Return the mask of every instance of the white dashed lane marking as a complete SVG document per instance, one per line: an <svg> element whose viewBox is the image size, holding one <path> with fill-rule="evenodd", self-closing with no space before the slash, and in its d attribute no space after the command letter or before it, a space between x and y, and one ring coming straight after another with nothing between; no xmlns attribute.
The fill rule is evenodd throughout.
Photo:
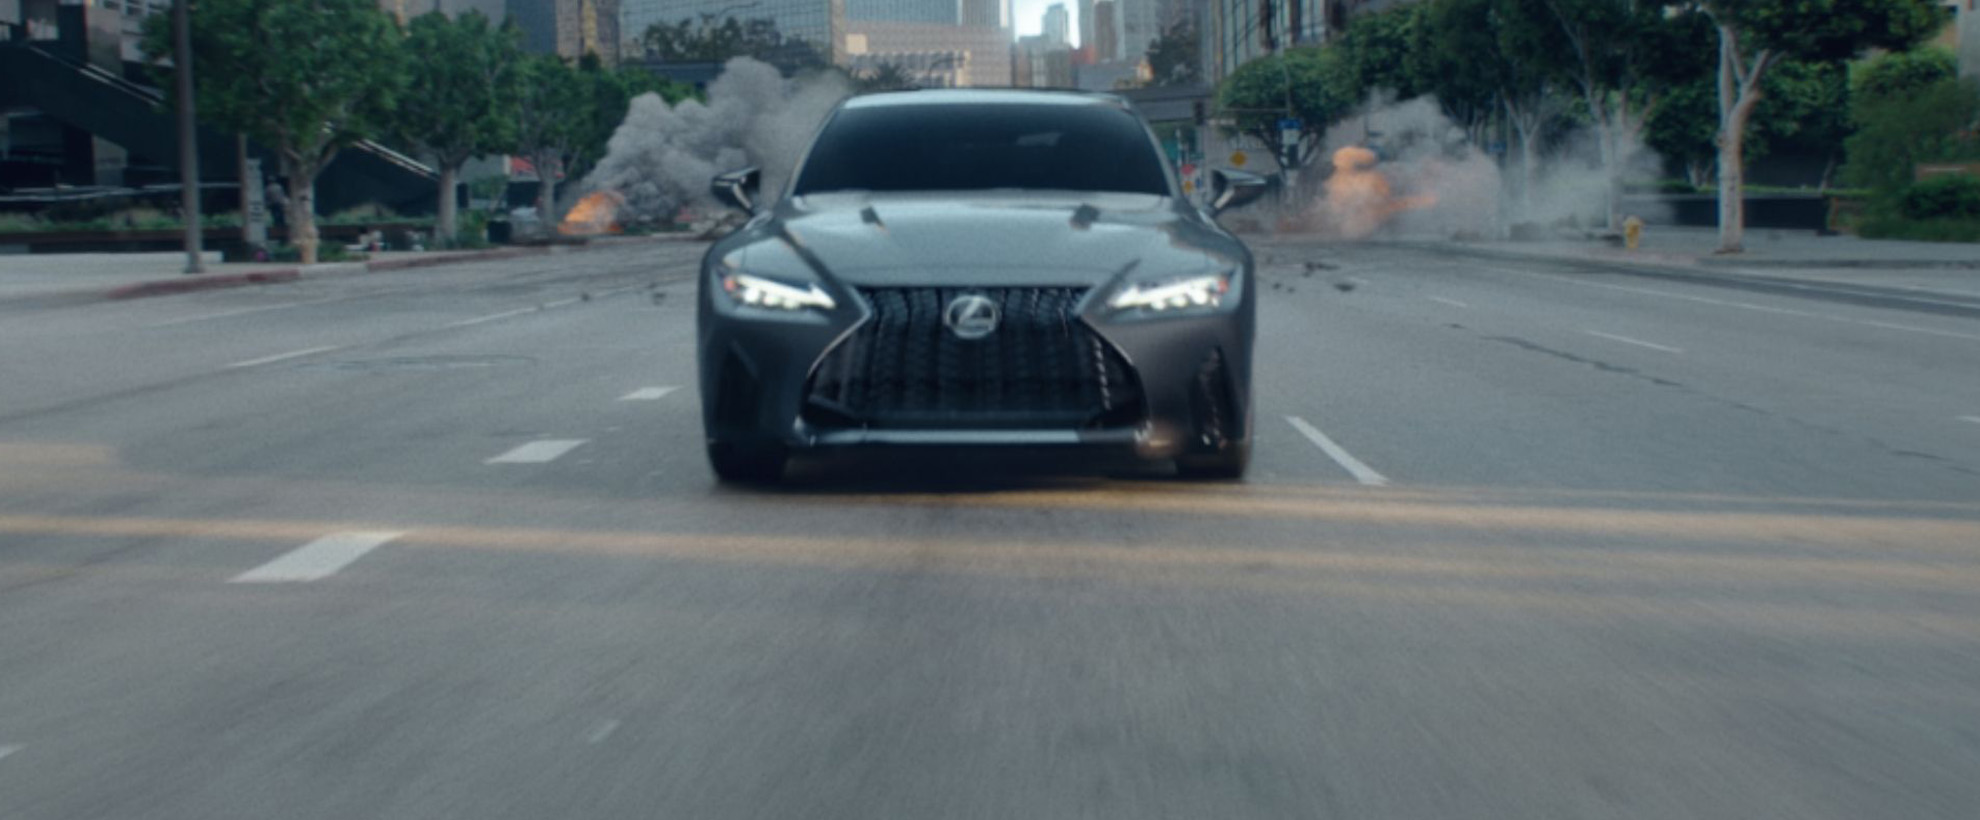
<svg viewBox="0 0 1980 820"><path fill-rule="evenodd" d="M595 745L601 743L610 737L622 724L617 720L607 720L600 723L586 737L587 744Z"/></svg>
<svg viewBox="0 0 1980 820"><path fill-rule="evenodd" d="M453 328L464 327L503 319L539 311L538 307L527 307L473 318L450 323L445 327Z"/></svg>
<svg viewBox="0 0 1980 820"><path fill-rule="evenodd" d="M643 387L621 397L619 401L643 401L658 400L679 389L675 386L659 386L655 387Z"/></svg>
<svg viewBox="0 0 1980 820"><path fill-rule="evenodd" d="M1618 342L1674 354L1683 354L1683 350L1676 348L1623 336L1591 330L1583 330L1586 334Z"/></svg>
<svg viewBox="0 0 1980 820"><path fill-rule="evenodd" d="M489 464L524 463L543 463L551 461L588 442L584 439L572 440L542 440L530 442L514 448L485 462Z"/></svg>
<svg viewBox="0 0 1980 820"><path fill-rule="evenodd" d="M229 368L243 368L278 362L340 349L336 346L325 346L300 350L238 362L228 365Z"/></svg>
<svg viewBox="0 0 1980 820"><path fill-rule="evenodd" d="M1980 416L1961 416L1960 420L1973 423L1980 424Z"/></svg>
<svg viewBox="0 0 1980 820"><path fill-rule="evenodd" d="M1390 480L1352 455L1316 427L1298 416L1286 416L1286 421L1362 484L1370 486L1388 486Z"/></svg>
<svg viewBox="0 0 1980 820"><path fill-rule="evenodd" d="M232 579L233 583L275 583L316 581L334 574L378 547L402 536L405 532L347 532L327 535Z"/></svg>
<svg viewBox="0 0 1980 820"><path fill-rule="evenodd" d="M1467 308L1471 307L1466 303L1458 300L1435 296L1425 297L1432 301L1460 308Z"/></svg>
<svg viewBox="0 0 1980 820"><path fill-rule="evenodd" d="M21 751L26 747L18 745L0 745L0 759L3 759L16 753Z"/></svg>

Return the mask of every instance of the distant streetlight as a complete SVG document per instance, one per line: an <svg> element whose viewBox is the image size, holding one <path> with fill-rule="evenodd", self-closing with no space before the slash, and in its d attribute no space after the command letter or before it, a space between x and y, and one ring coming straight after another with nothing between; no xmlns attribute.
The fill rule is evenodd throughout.
<svg viewBox="0 0 1980 820"><path fill-rule="evenodd" d="M188 257L185 274L203 273L203 239L201 227L199 192L199 177L192 67L193 59L191 46L189 0L175 0L173 11L174 45L179 159L182 181L181 211L184 228L184 244Z"/></svg>

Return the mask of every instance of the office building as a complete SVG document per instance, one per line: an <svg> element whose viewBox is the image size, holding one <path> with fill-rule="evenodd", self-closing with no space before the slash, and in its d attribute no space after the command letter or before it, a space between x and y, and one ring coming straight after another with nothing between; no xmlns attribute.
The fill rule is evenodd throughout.
<svg viewBox="0 0 1980 820"><path fill-rule="evenodd" d="M1016 85L1043 88L1072 88L1075 84L1071 47L1063 42L1051 40L1047 34L1020 37L1016 48L1018 64L1015 70Z"/></svg>
<svg viewBox="0 0 1980 820"><path fill-rule="evenodd" d="M1043 17L1042 32L1047 43L1071 45L1069 12L1063 3L1055 3L1048 7Z"/></svg>
<svg viewBox="0 0 1980 820"><path fill-rule="evenodd" d="M931 87L999 87L1012 84L1013 56L1009 29L991 26L970 26L890 21L850 21L845 39L845 55L839 63L853 70L865 70L889 63L902 67L921 84Z"/></svg>
<svg viewBox="0 0 1980 820"><path fill-rule="evenodd" d="M845 38L848 0L755 0L746 4L733 0L609 0L619 4L619 29L626 40L636 42L651 25L658 23L673 25L685 20L698 22L705 16L715 17L718 22L731 17L741 20L766 19L772 21L784 37L806 40L835 63L845 55ZM561 3L577 0L555 0Z"/></svg>
<svg viewBox="0 0 1980 820"><path fill-rule="evenodd" d="M1082 38L1090 37L1092 45L1092 63L1106 63L1119 60L1121 56L1119 41L1118 16L1119 5L1117 0L1098 0L1093 5L1094 26L1089 36L1086 29L1082 31Z"/></svg>

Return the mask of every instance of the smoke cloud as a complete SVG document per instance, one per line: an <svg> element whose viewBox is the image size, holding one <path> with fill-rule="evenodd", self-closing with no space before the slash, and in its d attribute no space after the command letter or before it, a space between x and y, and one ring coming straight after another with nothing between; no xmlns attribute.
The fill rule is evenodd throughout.
<svg viewBox="0 0 1980 820"><path fill-rule="evenodd" d="M626 118L608 142L607 153L582 184L585 191L612 190L625 199L618 215L621 220L667 219L684 206L703 212L715 205L707 190L714 175L752 165L761 168L766 196L783 189L805 145L832 107L851 94L851 88L837 75L821 74L787 81L773 66L747 58L734 58L707 88L707 103L689 98L671 106L654 93L633 100Z"/></svg>
<svg viewBox="0 0 1980 820"><path fill-rule="evenodd" d="M1379 95L1331 131L1321 156L1328 162L1311 170L1327 179L1314 185L1308 205L1292 220L1294 229L1347 239L1387 236L1504 238L1517 226L1546 230L1568 227L1601 227L1606 220L1607 179L1601 158L1599 130L1565 129L1537 138L1530 174L1515 137L1503 163L1479 147L1491 137L1471 134L1445 116L1433 97L1397 102ZM1621 156L1631 159L1626 170L1655 172L1656 157L1632 138L1620 146ZM1625 211L1656 223L1663 216L1625 207Z"/></svg>

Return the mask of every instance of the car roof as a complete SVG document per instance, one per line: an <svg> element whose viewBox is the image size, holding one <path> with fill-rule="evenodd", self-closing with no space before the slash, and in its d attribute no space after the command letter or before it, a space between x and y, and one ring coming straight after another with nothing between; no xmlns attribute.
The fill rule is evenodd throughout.
<svg viewBox="0 0 1980 820"><path fill-rule="evenodd" d="M881 92L851 97L842 106L847 109L858 109L926 105L997 105L1010 104L1127 107L1125 100L1115 95L1101 93L1023 89L943 89Z"/></svg>

